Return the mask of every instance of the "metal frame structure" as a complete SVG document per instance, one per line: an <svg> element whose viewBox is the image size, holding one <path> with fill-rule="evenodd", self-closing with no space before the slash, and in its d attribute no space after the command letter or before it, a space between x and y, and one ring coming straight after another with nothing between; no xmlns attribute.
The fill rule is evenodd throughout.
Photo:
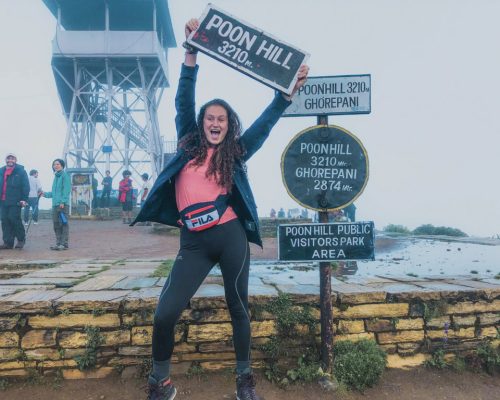
<svg viewBox="0 0 500 400"><path fill-rule="evenodd" d="M71 0L43 0L57 19L56 35L53 41L52 66L59 96L67 124L63 155L69 168L95 168L99 176L105 176L105 171L110 169L112 177L121 176L121 172L126 169L132 171L132 177L137 184L142 183L140 176L145 172L155 179L163 167L164 152L157 114L159 104L164 90L168 85L167 49L175 44L166 0L91 0L84 2L75 2Z"/></svg>
<svg viewBox="0 0 500 400"><path fill-rule="evenodd" d="M161 66L157 64L152 78L147 80L142 60L137 58L137 66L129 73L122 71L120 63L114 63L112 59L106 59L101 69L96 70L95 62L89 66L86 60L72 60L75 82L69 82L56 62L53 66L54 73L68 86L72 93L71 108L67 118L67 130L63 153L69 166L78 168L87 167L95 167L104 177L104 170L111 170L114 176L124 169L128 169L136 176L146 172L155 177L161 171L163 150L157 116L157 112L165 84L165 78ZM133 74L140 74L140 85L129 78ZM113 84L114 80L119 82Z"/></svg>

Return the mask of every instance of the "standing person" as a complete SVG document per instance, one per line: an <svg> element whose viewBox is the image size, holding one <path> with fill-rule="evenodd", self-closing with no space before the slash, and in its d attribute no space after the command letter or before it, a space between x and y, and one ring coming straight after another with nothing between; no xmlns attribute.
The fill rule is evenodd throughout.
<svg viewBox="0 0 500 400"><path fill-rule="evenodd" d="M29 182L30 188L27 206L24 209L24 222L25 226L28 226L30 209L31 208L33 224L38 224L39 199L43 192L42 186L40 181L38 177L38 170L32 169L29 174Z"/></svg>
<svg viewBox="0 0 500 400"><path fill-rule="evenodd" d="M111 171L107 170L105 172L105 176L102 181L102 186L103 186L101 198L101 207L109 207L110 201L110 196L112 188L112 182L113 178L110 176L110 172Z"/></svg>
<svg viewBox="0 0 500 400"><path fill-rule="evenodd" d="M131 173L129 170L124 170L122 174L123 178L119 183L119 200L122 205L122 216L124 224L128 223L129 225L132 221L133 197L133 190L132 179L130 179Z"/></svg>
<svg viewBox="0 0 500 400"><path fill-rule="evenodd" d="M262 246L258 225L257 211L246 173L245 163L261 146L284 111L290 105L290 98L278 94L257 120L241 135L241 126L239 118L232 108L224 100L214 99L201 107L199 115L195 119L195 84L198 70L196 52L188 50L182 67L176 99L176 124L179 143L177 153L157 179L144 205L134 223L142 221L154 221L177 227L181 219L180 249L172 270L160 296L154 319L153 340L153 367L149 382L149 400L172 400L177 392L170 379L170 362L174 346L174 328L182 312L213 266L218 262L223 276L226 300L231 317L233 330L233 341L237 360L236 372L237 400L257 400L254 377L251 370L250 349L251 334L248 307L249 241ZM308 67L302 65L294 92L303 85L307 77ZM199 26L197 19L191 19L185 26L186 37Z"/></svg>
<svg viewBox="0 0 500 400"><path fill-rule="evenodd" d="M140 199L140 203L141 209L144 204L151 188L151 184L149 180L149 176L146 172L141 175L141 178L143 182L141 189L138 195L138 198Z"/></svg>
<svg viewBox="0 0 500 400"><path fill-rule="evenodd" d="M277 218L282 219L286 218L285 217L285 212L283 208L280 208L277 215Z"/></svg>
<svg viewBox="0 0 500 400"><path fill-rule="evenodd" d="M17 163L17 159L16 155L12 153L8 153L5 160L7 164L0 169L0 197L1 219L3 238L3 244L0 249L10 249L14 248L15 239L18 239L15 248L22 249L25 244L25 232L22 221L21 214L21 208L27 205L30 188L28 176L23 166Z"/></svg>
<svg viewBox="0 0 500 400"><path fill-rule="evenodd" d="M71 182L69 174L65 170L65 161L61 159L55 159L52 164L52 168L54 173L54 178L51 192L46 192L42 195L47 198L52 198L52 214L53 226L56 238L56 244L50 247L51 250L59 251L68 249L69 235L68 215L69 211L69 202L71 191Z"/></svg>
<svg viewBox="0 0 500 400"><path fill-rule="evenodd" d="M98 208L99 204L98 197L98 180L94 177L96 176L92 175L92 195L93 193L92 199L92 203L91 201L92 207L93 209Z"/></svg>

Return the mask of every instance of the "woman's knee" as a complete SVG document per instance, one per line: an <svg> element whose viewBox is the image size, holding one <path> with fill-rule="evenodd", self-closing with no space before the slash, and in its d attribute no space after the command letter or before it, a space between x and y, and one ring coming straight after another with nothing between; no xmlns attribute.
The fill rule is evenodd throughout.
<svg viewBox="0 0 500 400"><path fill-rule="evenodd" d="M232 320L249 320L248 307L247 305L243 303L238 301L239 302L234 302L228 303L228 307L230 315Z"/></svg>
<svg viewBox="0 0 500 400"><path fill-rule="evenodd" d="M157 309L154 316L154 326L157 327L166 328L170 327L175 326L180 314L177 310L166 308L164 309Z"/></svg>

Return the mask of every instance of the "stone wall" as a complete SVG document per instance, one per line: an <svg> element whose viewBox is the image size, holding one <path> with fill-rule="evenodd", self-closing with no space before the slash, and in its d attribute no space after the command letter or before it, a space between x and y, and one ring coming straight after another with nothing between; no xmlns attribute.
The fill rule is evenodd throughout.
<svg viewBox="0 0 500 400"><path fill-rule="evenodd" d="M147 368L151 353L152 323L156 297L129 296L126 300L89 301L84 298L61 302L52 300L49 296L34 303L0 301L0 377L25 376L35 369L44 374L59 370L66 379L103 377L118 372L131 376ZM429 291L394 294L372 291L344 291L333 294L335 340L356 340L367 338L376 340L388 353L389 367L408 367L422 364L434 348L444 348L446 353L470 351L485 339L499 345L500 309L500 289L478 289L467 292L451 292ZM231 341L231 324L223 297L194 297L189 308L184 311L177 327L173 373L185 373L192 365L198 365L207 370L217 370L235 366ZM263 367L267 355L259 347L277 332L275 316L267 312L262 312L262 308L272 300L273 296L253 296L251 300L252 310L253 358L255 367ZM312 305L312 314L318 321L316 334L319 341L319 298L314 295L291 295L296 306ZM88 339L94 339L96 360L95 367L82 373L77 367L78 356L88 357L93 345ZM298 346L305 327L298 327Z"/></svg>

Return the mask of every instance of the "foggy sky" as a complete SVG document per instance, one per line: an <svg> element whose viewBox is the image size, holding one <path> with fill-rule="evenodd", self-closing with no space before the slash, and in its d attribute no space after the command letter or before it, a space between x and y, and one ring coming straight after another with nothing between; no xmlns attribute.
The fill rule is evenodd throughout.
<svg viewBox="0 0 500 400"><path fill-rule="evenodd" d="M359 220L373 220L378 230L391 223L404 225L411 229L425 223L457 227L472 235L488 236L500 233L499 177L500 117L498 95L500 91L500 55L498 43L500 36L500 2L493 0L421 0L337 1L333 0L302 2L254 0L250 1L218 0L215 5L310 53L310 76L372 74L372 113L368 115L330 116L329 123L341 126L356 135L367 149L370 165L369 179L366 189L356 202ZM62 154L66 129L50 65L52 40L55 32L55 20L41 0L0 1L0 18L2 63L0 67L0 110L2 121L0 140L0 157L11 151L18 155L19 163L38 169L45 189L49 189L52 181L50 162ZM268 215L271 208L293 208L298 206L288 195L281 180L280 157L287 144L299 131L316 124L316 117L281 118L262 149L248 163L250 180L261 216ZM273 98L273 90L203 55L198 55L200 67L197 90L197 106L215 97L224 98L237 110L245 127L249 126ZM161 134L172 141L175 137L173 100L184 49L178 48L168 52L171 87L165 91L159 112ZM178 46L184 39L184 24L187 18L200 16L208 1L190 0L170 0L169 5Z"/></svg>

